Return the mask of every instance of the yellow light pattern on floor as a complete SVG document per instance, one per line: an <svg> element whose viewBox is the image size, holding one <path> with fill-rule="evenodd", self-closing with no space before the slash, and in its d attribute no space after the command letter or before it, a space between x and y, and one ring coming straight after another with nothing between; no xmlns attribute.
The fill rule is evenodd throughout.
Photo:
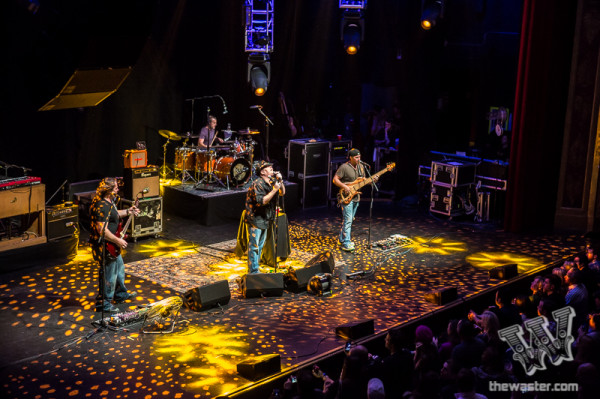
<svg viewBox="0 0 600 399"><path fill-rule="evenodd" d="M180 257L195 253L195 249L198 245L185 241L179 241L171 242L160 240L151 244L141 244L138 252L142 253L149 254L149 257L167 256L174 257Z"/></svg>
<svg viewBox="0 0 600 399"><path fill-rule="evenodd" d="M160 357L167 354L172 356L172 361L184 365L190 365L184 372L193 377L193 382L188 382L185 387L195 390L203 390L214 389L216 385L220 386L222 394L231 390L236 386L225 382L237 373L237 364L247 357L249 346L247 333L234 331L224 326L218 326L202 328L195 326L190 326L189 328L178 333L159 337L156 341L154 346L155 356Z"/></svg>
<svg viewBox="0 0 600 399"><path fill-rule="evenodd" d="M210 265L209 275L213 275L223 277L229 279L237 277L247 273L248 267L247 262L247 258L245 257L241 259L231 256L231 257L221 262L215 263ZM277 272L285 272L290 267L297 269L305 266L302 261L291 259L287 259L278 263ZM276 270L272 267L262 264L261 264L258 270L262 273L268 273Z"/></svg>
<svg viewBox="0 0 600 399"><path fill-rule="evenodd" d="M463 242L450 240L440 237L433 238L416 236L408 247L412 249L415 253L423 254L424 253L433 253L441 255L450 255L459 252L463 252L467 250L467 245Z"/></svg>
<svg viewBox="0 0 600 399"><path fill-rule="evenodd" d="M465 258L468 263L477 268L488 270L503 265L516 263L518 266L518 272L523 273L536 268L542 266L542 262L532 257L524 255L506 252L480 252L469 255Z"/></svg>

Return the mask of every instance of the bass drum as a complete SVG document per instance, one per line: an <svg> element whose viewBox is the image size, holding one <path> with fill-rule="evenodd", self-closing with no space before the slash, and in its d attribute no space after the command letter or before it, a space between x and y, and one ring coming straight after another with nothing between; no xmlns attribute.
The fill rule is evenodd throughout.
<svg viewBox="0 0 600 399"><path fill-rule="evenodd" d="M252 168L249 162L243 158L235 158L231 156L220 157L215 166L215 175L226 185L228 180L229 183L237 187L243 185L250 179L252 172Z"/></svg>

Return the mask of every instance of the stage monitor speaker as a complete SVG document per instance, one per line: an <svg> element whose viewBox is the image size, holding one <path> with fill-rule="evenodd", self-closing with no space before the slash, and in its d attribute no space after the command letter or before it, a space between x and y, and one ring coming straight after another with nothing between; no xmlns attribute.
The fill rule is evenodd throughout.
<svg viewBox="0 0 600 399"><path fill-rule="evenodd" d="M150 166L142 168L124 168L123 184L124 182L123 191L123 198L134 200L144 189L148 189L148 192L144 194L144 197L154 197L160 195L160 181L158 167L156 166Z"/></svg>
<svg viewBox="0 0 600 399"><path fill-rule="evenodd" d="M453 301L457 299L458 295L456 287L448 287L446 288L442 288L425 294L424 296L426 301L438 305L444 305Z"/></svg>
<svg viewBox="0 0 600 399"><path fill-rule="evenodd" d="M321 273L328 273L332 274L334 270L335 266L335 262L333 254L331 251L326 251L317 255L308 261L305 266L307 267L319 264L321 265L322 269Z"/></svg>
<svg viewBox="0 0 600 399"><path fill-rule="evenodd" d="M306 266L302 268L294 269L290 267L287 272L284 276L285 287L288 291L297 293L306 290L309 282L313 276L323 273L323 268L321 263L318 263L311 266Z"/></svg>
<svg viewBox="0 0 600 399"><path fill-rule="evenodd" d="M255 273L251 274L247 274L242 277L241 286L241 290L243 298L250 298L264 296L282 296L284 287L283 274L281 273Z"/></svg>
<svg viewBox="0 0 600 399"><path fill-rule="evenodd" d="M347 323L336 327L336 336L337 336L347 341L354 340L370 335L374 335L374 320L372 319L362 321Z"/></svg>
<svg viewBox="0 0 600 399"><path fill-rule="evenodd" d="M131 72L131 67L124 68L111 68L84 70L76 70L59 93L51 100L40 108L39 111L43 111L64 109L90 107L97 105L116 91Z"/></svg>
<svg viewBox="0 0 600 399"><path fill-rule="evenodd" d="M489 275L490 279L501 279L505 280L510 279L518 275L518 264L508 264L493 268L493 269L489 270Z"/></svg>
<svg viewBox="0 0 600 399"><path fill-rule="evenodd" d="M183 302L184 306L196 312L208 309L214 306L220 305L221 306L228 304L231 298L231 294L229 288L229 284L227 280L222 280L217 282L194 288L189 290L183 294Z"/></svg>
<svg viewBox="0 0 600 399"><path fill-rule="evenodd" d="M281 372L281 362L279 354L269 354L267 355L257 356L237 364L237 372L242 376L247 379L255 381L276 373Z"/></svg>

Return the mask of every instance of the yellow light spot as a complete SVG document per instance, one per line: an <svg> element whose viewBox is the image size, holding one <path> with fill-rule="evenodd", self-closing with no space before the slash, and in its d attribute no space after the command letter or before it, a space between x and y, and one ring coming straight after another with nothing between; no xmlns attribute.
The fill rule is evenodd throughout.
<svg viewBox="0 0 600 399"><path fill-rule="evenodd" d="M498 266L516 263L520 274L539 267L543 264L541 261L529 256L505 252L477 252L466 257L466 261L473 266L477 268L488 270Z"/></svg>

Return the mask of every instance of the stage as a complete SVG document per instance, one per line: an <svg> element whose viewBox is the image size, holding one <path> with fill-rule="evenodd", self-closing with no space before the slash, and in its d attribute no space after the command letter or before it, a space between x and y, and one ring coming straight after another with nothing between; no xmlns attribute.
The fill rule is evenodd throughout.
<svg viewBox="0 0 600 399"><path fill-rule="evenodd" d="M282 296L245 298L240 293L239 282L246 270L246 259L233 255L239 219L206 228L203 220L182 218L166 210L162 237L139 239L124 252L127 287L137 292L137 299L117 306L124 312L136 312L138 307L180 296L188 290L226 280L231 297L228 303L198 312L182 307L171 333L142 334L140 322L113 329L96 330L91 323L100 317L93 311L98 272L83 237L76 257L68 263L50 267L42 262L33 268L3 274L0 294L2 353L1 378L5 398L56 397L112 397L131 398L161 396L177 398L240 397L261 397L287 374L317 362L330 376L338 372L344 340L335 335L336 326L373 319L374 334L362 338L373 353L382 350L381 339L389 328L403 325L412 330L416 322L430 325L436 332L445 321L445 312L464 313L482 293L488 301L491 290L506 282L489 278L488 269L501 264L518 263L520 276L538 273L586 247L583 235L516 235L503 232L496 226L464 221L443 221L415 208L405 208L393 201L376 201L370 222L368 202L360 205L352 234L358 250L348 254L339 250L337 239L341 213L337 207L288 211L289 233L293 253L277 268L262 266L261 272L269 273L301 268L314 256L330 250L335 260L331 293L324 296L284 291ZM280 355L281 371L264 380L246 378L237 373L237 364L265 355ZM442 307L424 300L425 294L444 287L456 287L459 299ZM399 245L386 248L368 245L397 236ZM169 188L165 193L165 208L170 194L179 191Z"/></svg>

